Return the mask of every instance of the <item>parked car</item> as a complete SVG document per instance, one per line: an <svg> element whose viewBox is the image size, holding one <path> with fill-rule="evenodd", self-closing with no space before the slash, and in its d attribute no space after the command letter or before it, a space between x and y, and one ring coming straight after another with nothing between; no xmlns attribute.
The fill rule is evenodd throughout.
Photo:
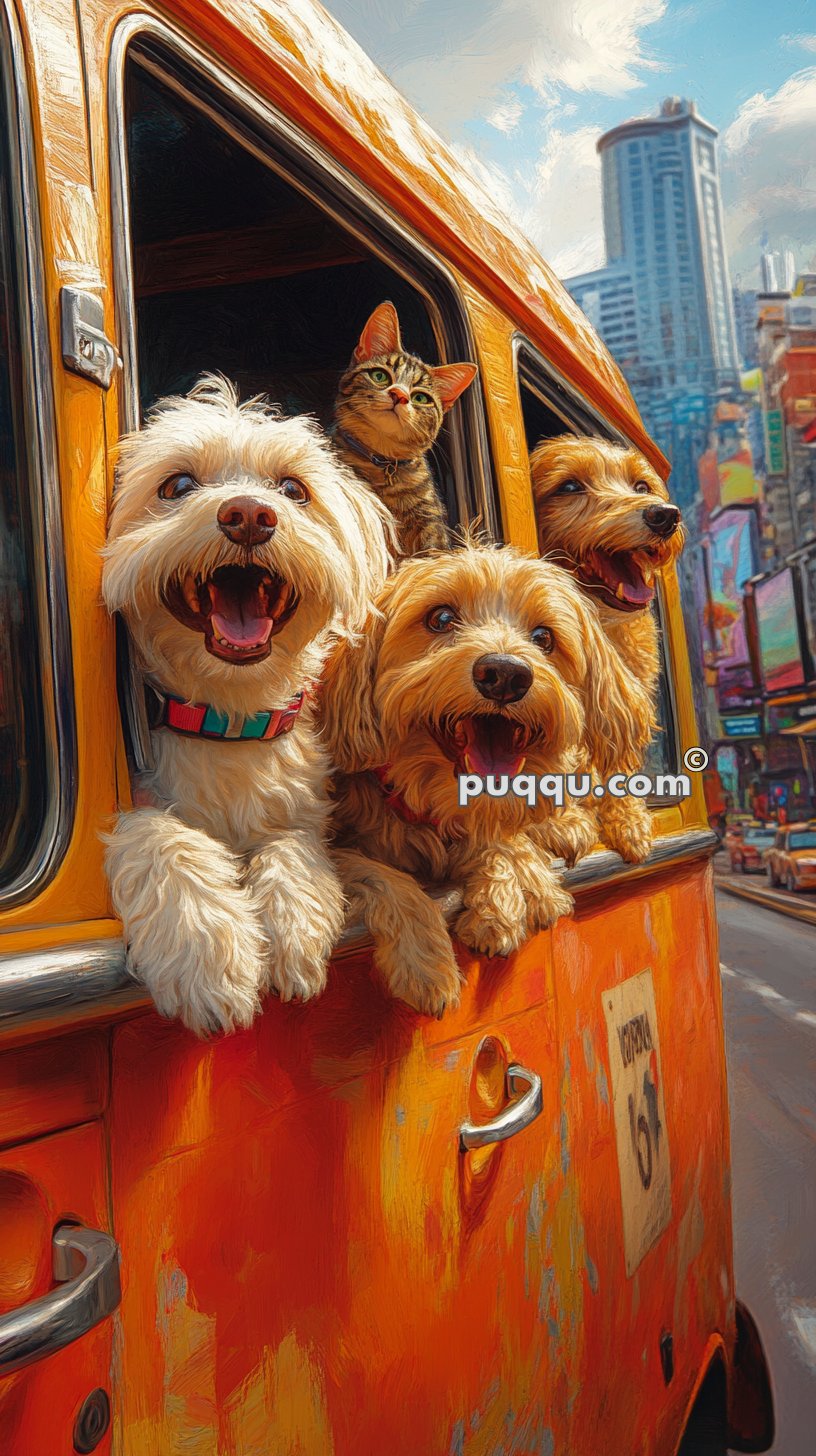
<svg viewBox="0 0 816 1456"><path fill-rule="evenodd" d="M725 850L731 855L738 845L742 843L744 832L746 827L757 822L748 814L728 815L723 842Z"/></svg>
<svg viewBox="0 0 816 1456"><path fill-rule="evenodd" d="M729 849L730 870L742 873L765 871L764 852L774 844L775 833L773 825L767 826L755 823L741 826L740 836L734 840Z"/></svg>
<svg viewBox="0 0 816 1456"><path fill-rule="evenodd" d="M784 885L790 892L816 888L816 818L807 822L794 823L778 829L772 846L764 852L764 858L769 884L773 887Z"/></svg>

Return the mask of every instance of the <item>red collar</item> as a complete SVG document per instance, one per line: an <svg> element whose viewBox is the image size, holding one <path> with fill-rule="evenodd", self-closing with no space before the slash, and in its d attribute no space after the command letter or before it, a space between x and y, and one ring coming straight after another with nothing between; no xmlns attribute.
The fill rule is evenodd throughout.
<svg viewBox="0 0 816 1456"><path fill-rule="evenodd" d="M410 808L401 792L395 788L390 778L391 764L385 764L369 771L376 782L387 808L404 822L411 825L432 827L439 833L439 825L436 819L420 814Z"/></svg>

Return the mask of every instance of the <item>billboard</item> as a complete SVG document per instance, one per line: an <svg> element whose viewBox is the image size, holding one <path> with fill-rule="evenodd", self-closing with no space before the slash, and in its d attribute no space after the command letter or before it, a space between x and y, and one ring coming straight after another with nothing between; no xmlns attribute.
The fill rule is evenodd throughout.
<svg viewBox="0 0 816 1456"><path fill-rule="evenodd" d="M769 692L798 687L805 683L795 588L792 569L788 566L765 581L757 584L754 590L758 629L761 667L765 688Z"/></svg>
<svg viewBox="0 0 816 1456"><path fill-rule="evenodd" d="M711 523L708 544L708 565L709 593L707 618L716 669L718 698L721 708L737 705L756 694L749 653L743 604L743 594L746 582L756 573L758 556L756 518L752 509L733 509L724 511Z"/></svg>
<svg viewBox="0 0 816 1456"><path fill-rule="evenodd" d="M744 418L720 421L717 426L717 467L720 503L724 506L757 500L759 496L759 483L755 474L752 454L745 428Z"/></svg>
<svg viewBox="0 0 816 1456"><path fill-rule="evenodd" d="M764 414L766 459L769 475L780 475L785 473L785 439L783 415L781 409L768 409Z"/></svg>

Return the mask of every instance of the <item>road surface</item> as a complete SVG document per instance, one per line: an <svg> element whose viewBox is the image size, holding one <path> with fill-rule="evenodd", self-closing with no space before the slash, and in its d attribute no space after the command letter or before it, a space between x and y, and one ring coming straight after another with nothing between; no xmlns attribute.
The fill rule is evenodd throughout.
<svg viewBox="0 0 816 1456"><path fill-rule="evenodd" d="M816 1451L816 929L744 900L717 894L731 1109L736 1288L757 1320L764 1341L774 1384L777 1420L776 1456L813 1456Z"/></svg>

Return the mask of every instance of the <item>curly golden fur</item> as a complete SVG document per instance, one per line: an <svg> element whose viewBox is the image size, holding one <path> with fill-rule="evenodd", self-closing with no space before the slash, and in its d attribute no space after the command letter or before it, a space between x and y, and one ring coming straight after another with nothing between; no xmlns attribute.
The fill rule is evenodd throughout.
<svg viewBox="0 0 816 1456"><path fill-rule="evenodd" d="M658 632L653 608L655 574L673 565L683 548L684 532L678 508L670 503L667 487L641 452L600 439L564 435L541 441L530 457L539 546L542 555L562 565L596 604L603 631L631 673L642 683L654 705L659 669ZM603 839L626 859L635 863L646 858L653 838L649 812L643 802L634 798L615 800L608 797L595 805ZM619 772L637 771L657 725L652 709L641 737L616 766Z"/></svg>
<svg viewBox="0 0 816 1456"><path fill-rule="evenodd" d="M492 760L488 773L569 773L589 759L610 769L641 740L649 720L649 703L599 629L596 612L564 570L511 549L467 545L453 552L404 562L382 589L362 640L340 644L328 662L321 695L325 737L338 772L335 784L338 859L346 891L374 937L376 960L393 994L437 1016L459 1000L459 973L442 913L410 876L458 885L464 902L454 928L463 944L490 955L509 955L531 934L571 911L572 903L551 864L555 854L581 855L595 842L594 823L578 800L560 812L542 797L531 807L518 796L479 797L460 809L456 775L466 769L471 754ZM524 689L509 701L486 699L476 678L491 653L516 662ZM380 781L385 765L389 784L386 794Z"/></svg>
<svg viewBox="0 0 816 1456"><path fill-rule="evenodd" d="M308 691L319 676L330 642L361 627L388 567L385 512L369 491L339 463L313 420L286 418L259 399L239 406L234 389L219 376L206 376L187 397L161 400L144 428L122 442L103 576L103 598L126 621L139 669L156 688L189 703L206 703L233 723L285 704L304 689L308 702L289 733L272 739L229 740L182 736L163 727L151 733L154 767L137 787L137 809L121 815L107 841L106 865L114 907L122 919L130 964L164 1015L180 1017L196 1033L249 1025L266 987L286 998L316 995L324 986L327 961L345 916L342 889L326 849L327 763L311 721Z"/></svg>

